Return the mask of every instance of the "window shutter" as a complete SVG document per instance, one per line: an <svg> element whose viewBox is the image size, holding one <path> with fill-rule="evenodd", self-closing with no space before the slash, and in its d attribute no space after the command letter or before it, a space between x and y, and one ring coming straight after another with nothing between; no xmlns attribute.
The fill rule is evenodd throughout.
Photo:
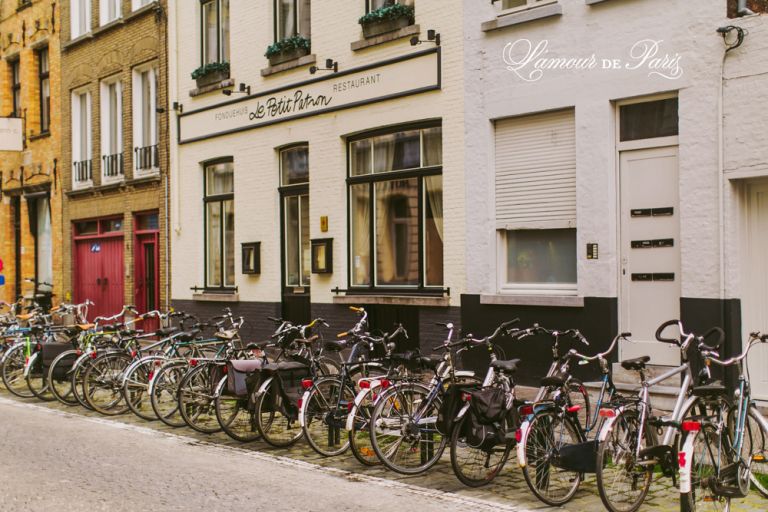
<svg viewBox="0 0 768 512"><path fill-rule="evenodd" d="M496 179L495 194L497 229L536 229L576 227L576 154L574 109L560 111L501 120L495 123L495 157Z"/></svg>

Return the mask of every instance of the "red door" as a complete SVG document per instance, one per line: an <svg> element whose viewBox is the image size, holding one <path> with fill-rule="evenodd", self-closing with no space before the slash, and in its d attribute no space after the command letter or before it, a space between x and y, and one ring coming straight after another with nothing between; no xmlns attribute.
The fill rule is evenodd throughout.
<svg viewBox="0 0 768 512"><path fill-rule="evenodd" d="M96 236L76 236L75 243L74 276L75 302L82 302L88 299L95 303L89 310L90 321L97 316L111 316L120 312L124 303L124 251L122 235L98 235Z"/></svg>
<svg viewBox="0 0 768 512"><path fill-rule="evenodd" d="M134 259L135 263L134 284L135 304L139 312L143 313L159 309L159 262L158 239L157 233L136 234ZM156 330L159 326L159 322L155 319L146 321L142 328L147 332Z"/></svg>

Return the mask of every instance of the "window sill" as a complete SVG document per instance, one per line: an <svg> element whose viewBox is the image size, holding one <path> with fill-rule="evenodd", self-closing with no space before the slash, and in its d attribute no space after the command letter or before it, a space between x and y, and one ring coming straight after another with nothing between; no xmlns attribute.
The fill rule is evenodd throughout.
<svg viewBox="0 0 768 512"><path fill-rule="evenodd" d="M46 131L36 135L32 135L28 138L30 142L42 139L49 138L51 135L50 131Z"/></svg>
<svg viewBox="0 0 768 512"><path fill-rule="evenodd" d="M88 185L79 185L78 187L66 192L67 197L73 197L94 194L94 189L91 183Z"/></svg>
<svg viewBox="0 0 768 512"><path fill-rule="evenodd" d="M233 87L236 82L234 78L230 78L217 83L216 83L199 88L192 89L189 93L189 97L195 97L219 90L229 87Z"/></svg>
<svg viewBox="0 0 768 512"><path fill-rule="evenodd" d="M125 24L125 20L121 17L120 17L96 28L92 31L93 36L95 37L113 29L113 28L121 26Z"/></svg>
<svg viewBox="0 0 768 512"><path fill-rule="evenodd" d="M278 73L294 69L308 65L315 64L316 62L316 54L309 54L296 59L295 59L272 66L261 69L260 73L262 77L266 77Z"/></svg>
<svg viewBox="0 0 768 512"><path fill-rule="evenodd" d="M580 296L554 295L528 295L506 294L481 294L480 299L480 304L491 305L507 305L530 306L567 307L580 308L584 306L584 298Z"/></svg>
<svg viewBox="0 0 768 512"><path fill-rule="evenodd" d="M587 5L591 5L601 3L609 0L585 0L585 4Z"/></svg>
<svg viewBox="0 0 768 512"><path fill-rule="evenodd" d="M147 13L159 9L159 1L154 1L135 10L134 10L125 17L125 20L128 21Z"/></svg>
<svg viewBox="0 0 768 512"><path fill-rule="evenodd" d="M78 36L77 37L66 42L61 45L62 50L66 50L77 45L84 42L92 40L94 37L93 33L89 31L89 32L83 34Z"/></svg>
<svg viewBox="0 0 768 512"><path fill-rule="evenodd" d="M161 180L159 170L155 173L150 174L148 173L140 176L136 176L132 179L126 181L126 184L132 186L154 183L160 182Z"/></svg>
<svg viewBox="0 0 768 512"><path fill-rule="evenodd" d="M218 293L206 292L201 293L195 293L192 298L194 301L211 302L231 302L229 303L239 302L239 294L232 292L224 292Z"/></svg>
<svg viewBox="0 0 768 512"><path fill-rule="evenodd" d="M351 47L351 51L358 51L399 39L420 34L420 25L414 24L395 31L386 33L352 42Z"/></svg>
<svg viewBox="0 0 768 512"><path fill-rule="evenodd" d="M353 295L337 296L333 297L333 304L349 305L366 304L389 305L417 306L440 307L446 307L450 306L450 297L421 296L407 296L364 294L351 294Z"/></svg>
<svg viewBox="0 0 768 512"><path fill-rule="evenodd" d="M527 10L521 11L499 16L495 19L488 21L482 23L481 28L482 32L487 32L504 28L532 21L555 16L561 16L563 12L562 7L558 2L544 5L531 8Z"/></svg>

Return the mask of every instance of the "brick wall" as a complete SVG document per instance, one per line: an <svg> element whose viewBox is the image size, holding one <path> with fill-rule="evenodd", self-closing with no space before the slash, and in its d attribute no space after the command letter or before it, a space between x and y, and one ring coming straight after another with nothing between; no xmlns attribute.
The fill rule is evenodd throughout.
<svg viewBox="0 0 768 512"><path fill-rule="evenodd" d="M66 235L63 240L65 257L63 262L64 292L70 294L74 293L74 281L77 269L73 268L71 231L73 221L123 214L124 244L124 303L134 303L134 261L133 226L134 214L138 212L157 211L159 215L160 241L160 305L167 306L166 292L168 275L166 268L167 248L164 235L167 222L165 203L165 182L168 170L168 150L166 1L159 1L132 12L132 2L125 0L122 4L122 19L99 27L99 1L92 2L91 34L72 40L70 36L70 15L68 2L62 6L63 55L62 62L67 71L62 84L62 126L72 127L71 97L73 90L88 90L91 95L91 125L93 172L93 188L73 191L72 180L72 143L71 130L66 128L62 143L62 179L65 192L64 223ZM134 176L133 103L133 74L134 67L153 62L157 70L157 95L160 174L149 178ZM103 186L101 178L101 137L100 82L106 78L118 78L122 84L122 152L124 156L124 181L117 185Z"/></svg>
<svg viewBox="0 0 768 512"><path fill-rule="evenodd" d="M0 287L0 300L12 301L15 297L14 278L18 270L22 278L22 292L27 295L33 293L33 285L23 279L35 277L35 241L29 223L26 198L21 198L19 216L21 227L21 261L15 261L13 229L14 213L11 207L11 196L21 196L50 189L51 207L54 291L60 299L62 286L60 269L62 260L61 241L61 110L59 78L61 74L59 28L61 20L57 2L49 0L33 0L28 7L17 9L19 2L7 0L0 3L0 112L0 116L9 116L12 110L10 61L19 61L21 77L21 111L25 121L26 148L22 153L0 152L0 169L2 197L0 204L0 257L5 265L6 286ZM37 50L47 46L49 51L50 89L50 107L51 113L49 133L41 135L40 114L40 94Z"/></svg>

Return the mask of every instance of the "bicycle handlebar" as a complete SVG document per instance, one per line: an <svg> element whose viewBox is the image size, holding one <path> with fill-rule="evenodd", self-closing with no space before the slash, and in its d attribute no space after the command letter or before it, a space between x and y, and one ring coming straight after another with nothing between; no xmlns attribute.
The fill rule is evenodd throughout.
<svg viewBox="0 0 768 512"><path fill-rule="evenodd" d="M615 336L611 344L607 350L603 352L596 354L592 356L587 356L578 352L574 349L572 349L568 352L568 356L580 359L584 361L593 361L603 359L608 355L613 352L619 340L623 339L627 341L632 341L628 338L631 338L631 333L627 332L623 332Z"/></svg>

